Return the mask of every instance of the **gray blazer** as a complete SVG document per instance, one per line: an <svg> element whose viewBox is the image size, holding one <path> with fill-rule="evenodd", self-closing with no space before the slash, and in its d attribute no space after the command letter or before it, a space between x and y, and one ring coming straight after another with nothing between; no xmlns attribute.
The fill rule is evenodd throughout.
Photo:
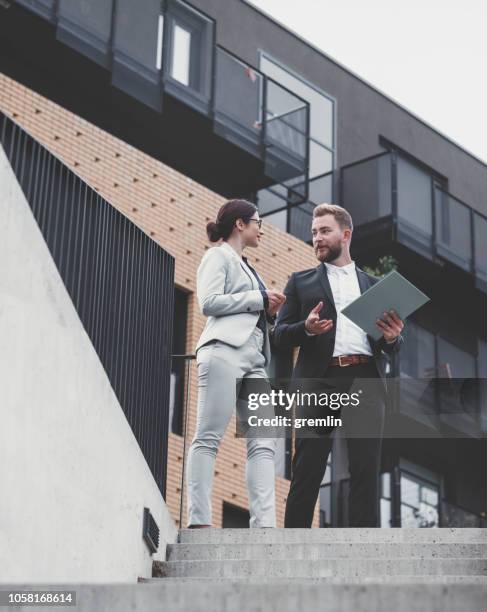
<svg viewBox="0 0 487 612"><path fill-rule="evenodd" d="M242 346L249 338L256 326L259 316L259 311L264 308L264 300L257 281L252 273L248 272L236 251L227 242L222 242L219 246L208 249L204 255L197 270L197 296L200 309L203 314L208 317L203 331L196 346L196 351L209 340L216 339L236 347ZM266 361L265 365L269 366L271 355L267 323L263 351Z"/></svg>

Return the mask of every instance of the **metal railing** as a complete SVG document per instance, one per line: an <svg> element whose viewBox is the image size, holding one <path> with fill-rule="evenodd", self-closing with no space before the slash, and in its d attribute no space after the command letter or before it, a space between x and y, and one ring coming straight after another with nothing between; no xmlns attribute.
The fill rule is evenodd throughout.
<svg viewBox="0 0 487 612"><path fill-rule="evenodd" d="M278 182L284 182L290 179L297 179L305 188L309 162L309 103L243 60L227 49L217 44L216 49L215 80L215 96L213 112L214 128L217 133L240 145L250 152L264 160L266 175Z"/></svg>
<svg viewBox="0 0 487 612"><path fill-rule="evenodd" d="M184 380L185 380L183 400L181 408L183 412L182 417L182 421L183 425L182 430L183 447L182 452L182 462L181 481L179 503L179 528L183 529L183 514L185 491L186 463L187 451L188 423L190 390L191 370L190 368L191 364L196 358L196 354L172 354L172 360L180 360L184 361L185 367L185 373Z"/></svg>
<svg viewBox="0 0 487 612"><path fill-rule="evenodd" d="M313 209L318 205L324 202L331 203L333 200L335 173L331 171L305 181L291 180L280 183L259 191L256 200L260 216L264 218L274 215L281 215L283 220L280 227L286 231L306 242L311 242L311 228Z"/></svg>

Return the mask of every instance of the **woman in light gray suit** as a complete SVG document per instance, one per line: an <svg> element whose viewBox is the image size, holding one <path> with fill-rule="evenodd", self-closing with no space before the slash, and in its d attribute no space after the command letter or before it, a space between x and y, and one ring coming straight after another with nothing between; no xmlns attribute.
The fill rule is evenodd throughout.
<svg viewBox="0 0 487 612"><path fill-rule="evenodd" d="M261 223L256 206L245 200L230 200L219 209L216 222L207 223L207 233L211 243L223 239L221 244L208 250L204 255L197 271L197 296L200 309L208 318L196 347L196 359L198 370L198 398L196 431L189 450L187 467L188 527L210 527L212 522L211 501L215 460L219 445L236 407L236 378L268 378L265 370L270 360L270 346L267 326L274 318L285 298L283 294L266 289L264 283L242 254L245 247L258 247L261 234ZM275 438L247 437L247 452L246 477L249 497L250 527L275 527Z"/></svg>

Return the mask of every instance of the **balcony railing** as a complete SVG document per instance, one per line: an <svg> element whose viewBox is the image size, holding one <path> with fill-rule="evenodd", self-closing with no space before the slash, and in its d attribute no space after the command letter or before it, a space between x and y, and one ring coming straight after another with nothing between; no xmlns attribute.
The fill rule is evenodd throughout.
<svg viewBox="0 0 487 612"><path fill-rule="evenodd" d="M330 172L312 178L307 181L289 180L259 191L256 202L259 209L260 216L275 225L306 242L311 242L311 228L313 209L319 204L324 202L333 203L334 183L334 172Z"/></svg>
<svg viewBox="0 0 487 612"><path fill-rule="evenodd" d="M266 175L280 184L292 179L300 184L300 189L306 188L309 159L309 103L304 100L222 47L216 45L215 95L213 112L215 132L264 160ZM297 190L303 198L303 193Z"/></svg>
<svg viewBox="0 0 487 612"><path fill-rule="evenodd" d="M392 221L397 241L433 261L444 260L475 276L476 287L487 293L487 217L448 193L434 176L396 152L386 152L341 168L341 203L352 215L356 227L388 218Z"/></svg>

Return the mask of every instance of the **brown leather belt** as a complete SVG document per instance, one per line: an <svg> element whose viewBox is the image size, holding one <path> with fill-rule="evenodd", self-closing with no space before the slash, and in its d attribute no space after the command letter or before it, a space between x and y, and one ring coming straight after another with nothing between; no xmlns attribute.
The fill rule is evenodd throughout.
<svg viewBox="0 0 487 612"><path fill-rule="evenodd" d="M372 358L371 356L363 354L358 354L354 355L342 355L332 358L329 365L332 366L338 366L343 367L356 364L369 362Z"/></svg>

